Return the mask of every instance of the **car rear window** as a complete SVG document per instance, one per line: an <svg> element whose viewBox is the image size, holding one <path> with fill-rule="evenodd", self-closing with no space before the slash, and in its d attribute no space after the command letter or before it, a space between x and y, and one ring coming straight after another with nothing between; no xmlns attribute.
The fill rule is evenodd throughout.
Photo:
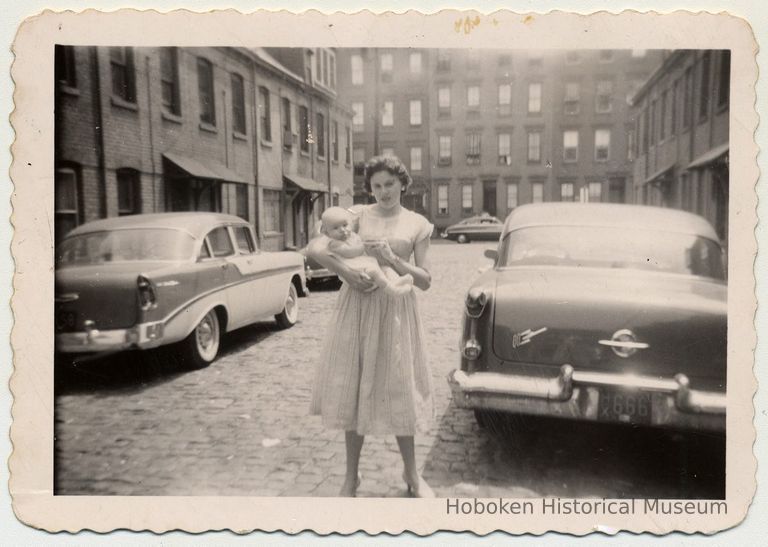
<svg viewBox="0 0 768 547"><path fill-rule="evenodd" d="M195 241L191 235L180 230L151 228L153 229L125 229L97 232L73 236L65 239L56 250L57 266L62 267L77 265L88 265L112 262L149 261L177 261L191 258Z"/></svg>
<svg viewBox="0 0 768 547"><path fill-rule="evenodd" d="M499 263L500 267L524 265L555 265L650 270L687 274L724 280L725 274L722 252L718 243L709 239L694 235L664 232L659 230L643 230L593 226L544 226L519 229L509 233L502 242Z"/></svg>

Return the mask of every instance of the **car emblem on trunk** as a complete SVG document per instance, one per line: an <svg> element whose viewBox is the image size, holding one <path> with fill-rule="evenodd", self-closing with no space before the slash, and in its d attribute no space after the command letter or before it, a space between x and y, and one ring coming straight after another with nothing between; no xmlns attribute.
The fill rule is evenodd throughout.
<svg viewBox="0 0 768 547"><path fill-rule="evenodd" d="M512 345L514 349L516 349L521 346L529 343L533 337L547 331L546 326L537 330L528 329L524 331L519 333L515 333L512 338Z"/></svg>
<svg viewBox="0 0 768 547"><path fill-rule="evenodd" d="M630 329L622 329L615 332L612 336L611 340L598 340L599 344L611 347L614 353L619 356L625 358L629 357L635 353L640 349L645 349L649 348L649 344L642 342L637 342L636 336Z"/></svg>

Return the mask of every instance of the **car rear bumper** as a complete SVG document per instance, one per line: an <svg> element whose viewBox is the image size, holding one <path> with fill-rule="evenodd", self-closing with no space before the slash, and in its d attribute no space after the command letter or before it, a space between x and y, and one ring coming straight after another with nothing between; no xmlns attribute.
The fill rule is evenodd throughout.
<svg viewBox="0 0 768 547"><path fill-rule="evenodd" d="M726 393L690 389L689 379L680 373L672 379L644 376L634 376L597 372L576 371L569 365L563 365L557 376L546 378L485 372L467 373L461 370L453 370L448 377L454 401L461 408L496 410L513 413L542 415L583 420L599 421L598 406L601 389L623 390L629 392L650 394L651 406L650 425L686 429L725 431Z"/></svg>
<svg viewBox="0 0 768 547"><path fill-rule="evenodd" d="M334 279L338 277L335 273L329 270L324 268L318 269L306 269L305 272L306 282L315 281L330 279Z"/></svg>
<svg viewBox="0 0 768 547"><path fill-rule="evenodd" d="M86 353L112 351L128 349L147 349L156 347L165 343L164 336L164 322L151 322L137 325L127 329L120 329L106 330L92 329L85 331L56 334L55 341L56 350L62 353Z"/></svg>

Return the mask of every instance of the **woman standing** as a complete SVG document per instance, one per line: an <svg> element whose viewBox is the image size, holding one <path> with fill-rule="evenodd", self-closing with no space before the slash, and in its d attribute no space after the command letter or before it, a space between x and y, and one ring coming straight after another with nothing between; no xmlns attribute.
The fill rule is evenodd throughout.
<svg viewBox="0 0 768 547"><path fill-rule="evenodd" d="M416 497L434 497L434 493L418 472L415 456L414 433L427 430L433 418L431 377L425 354L425 342L416 296L413 291L403 296L391 295L377 288L364 273L353 271L329 253L321 238L310 243L308 253L324 266L338 274L345 282L340 291L313 386L311 413L321 415L326 428L345 429L346 455L346 476L339 495L354 496L359 483L358 465L365 434L395 434L404 464L403 478L410 494ZM423 216L402 207L401 198L412 180L401 161L391 155L371 158L365 169L365 187L375 198L376 204L356 207L360 237L365 241L368 254L376 257L382 267L391 267L400 275L411 274L416 287L426 291L430 286L431 277L427 269L427 254L433 226Z"/></svg>

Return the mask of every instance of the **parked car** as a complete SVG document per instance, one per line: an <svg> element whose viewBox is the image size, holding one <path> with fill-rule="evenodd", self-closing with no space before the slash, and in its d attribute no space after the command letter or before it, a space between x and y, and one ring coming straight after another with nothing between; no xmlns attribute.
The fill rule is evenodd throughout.
<svg viewBox="0 0 768 547"><path fill-rule="evenodd" d="M486 215L468 218L448 227L442 232L441 237L461 243L467 243L472 240L498 240L502 231L503 224L497 217Z"/></svg>
<svg viewBox="0 0 768 547"><path fill-rule="evenodd" d="M315 260L305 254L305 250L301 250L304 255L306 283L314 289L315 286L321 286L330 285L339 286L341 281L338 275L324 267Z"/></svg>
<svg viewBox="0 0 768 547"><path fill-rule="evenodd" d="M498 249L485 251L495 264L476 280L466 294L459 369L452 371L448 378L456 405L474 410L479 425L487 426L500 412L720 432L724 431L726 404L727 290L723 255L715 232L705 219L686 212L643 206L608 204L553 203L521 206L507 217Z"/></svg>
<svg viewBox="0 0 768 547"><path fill-rule="evenodd" d="M258 250L252 227L244 220L234 216L215 213L184 212L134 215L93 221L71 230L56 249L55 298L55 344L57 352L69 354L110 352L127 349L147 349L177 343L183 363L191 368L205 367L217 357L221 334L272 316L280 327L289 328L298 320L298 296L306 294L303 257L297 252L267 252Z"/></svg>

